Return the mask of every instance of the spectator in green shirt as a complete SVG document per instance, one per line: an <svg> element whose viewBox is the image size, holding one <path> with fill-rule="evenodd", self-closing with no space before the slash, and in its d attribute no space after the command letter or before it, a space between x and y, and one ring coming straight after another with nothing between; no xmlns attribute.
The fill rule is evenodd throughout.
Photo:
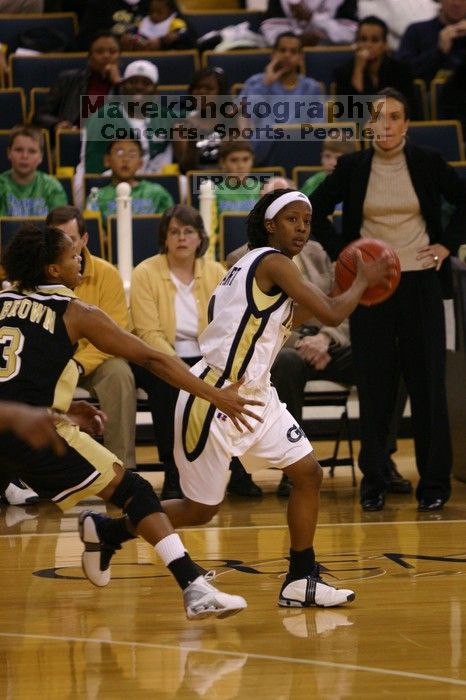
<svg viewBox="0 0 466 700"><path fill-rule="evenodd" d="M44 154L44 138L41 130L34 127L19 125L12 130L7 149L7 156L11 163L11 169L0 175L0 216L18 216L22 217L37 216L46 216L50 209L68 204L67 196L60 182L54 177L38 170Z"/></svg>
<svg viewBox="0 0 466 700"><path fill-rule="evenodd" d="M218 252L217 248L220 216L223 212L244 212L249 213L259 198L261 185L258 179L251 176L251 171L254 164L254 152L251 143L244 141L223 141L219 149L219 166L223 174L221 181L216 180L215 189L215 201L212 210L212 220L210 241L207 257L214 259L218 257Z"/></svg>
<svg viewBox="0 0 466 700"><path fill-rule="evenodd" d="M111 169L112 173L111 183L98 189L89 195L86 207L89 211L100 211L104 224L109 215L116 214L116 188L119 183L126 182L132 186L132 214L147 214L162 213L168 208L174 205L173 197L162 185L144 180L137 180L135 175L142 165L142 147L140 142L136 140L117 140L110 144L104 161L106 168Z"/></svg>

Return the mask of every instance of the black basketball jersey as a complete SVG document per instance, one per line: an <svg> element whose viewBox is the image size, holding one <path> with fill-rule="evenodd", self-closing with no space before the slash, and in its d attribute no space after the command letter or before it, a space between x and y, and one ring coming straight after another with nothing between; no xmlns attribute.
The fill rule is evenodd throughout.
<svg viewBox="0 0 466 700"><path fill-rule="evenodd" d="M43 285L32 291L19 292L14 288L0 292L0 399L25 402L32 405L53 406L62 410L67 410L67 404L73 394L64 401L57 401L55 393L58 382L74 353L76 347L71 343L63 320L63 316L71 299L76 297L72 291L61 285ZM77 367L73 361L72 380L68 377L71 393L74 389L77 381Z"/></svg>

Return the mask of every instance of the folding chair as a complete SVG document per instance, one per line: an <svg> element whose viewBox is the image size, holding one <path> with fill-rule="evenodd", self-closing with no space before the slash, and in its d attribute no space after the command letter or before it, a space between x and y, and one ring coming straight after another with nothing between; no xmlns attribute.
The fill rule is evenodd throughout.
<svg viewBox="0 0 466 700"><path fill-rule="evenodd" d="M335 407L342 410L335 426L314 432L312 428L306 428L310 431L309 438L315 440L317 435L319 439L335 440L332 456L318 460L321 466L330 468L330 477L334 476L335 466L350 466L352 474L352 485L356 487L356 481L353 444L348 413L348 399L352 388L332 382L310 381L306 386L304 401L304 407ZM338 457L341 443L346 438L348 447L349 457ZM325 421L328 426L329 421Z"/></svg>

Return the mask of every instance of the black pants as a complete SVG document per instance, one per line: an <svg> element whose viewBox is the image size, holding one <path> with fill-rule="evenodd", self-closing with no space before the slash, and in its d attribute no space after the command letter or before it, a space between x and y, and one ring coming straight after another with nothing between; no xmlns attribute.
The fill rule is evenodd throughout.
<svg viewBox="0 0 466 700"><path fill-rule="evenodd" d="M271 370L271 379L282 402L286 403L288 409L298 423L302 423L302 414L305 386L308 381L318 379L351 385L355 384L355 378L350 347L330 349L331 360L324 370L318 370L302 358L298 351L292 348L283 348L279 353Z"/></svg>
<svg viewBox="0 0 466 700"><path fill-rule="evenodd" d="M452 463L452 452L447 411L445 376L446 353L444 309L437 275L433 270L403 273L399 287L393 296L382 304L368 308L359 305L350 318L352 350L359 397L361 440L359 466L364 475L361 484L361 499L373 498L386 489L385 465L389 456L389 440L390 420L395 406L400 368L411 401L412 421L415 445L416 463L420 478L416 493L418 498L448 498L450 494L450 475Z"/></svg>

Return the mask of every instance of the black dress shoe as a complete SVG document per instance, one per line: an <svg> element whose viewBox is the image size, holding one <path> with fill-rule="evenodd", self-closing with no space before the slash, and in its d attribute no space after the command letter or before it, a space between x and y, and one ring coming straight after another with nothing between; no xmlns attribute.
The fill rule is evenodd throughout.
<svg viewBox="0 0 466 700"><path fill-rule="evenodd" d="M255 498L262 497L263 493L261 488L253 481L251 476L245 469L241 462L237 457L233 457L230 464L231 475L227 487L227 493L233 495L245 497L253 497Z"/></svg>
<svg viewBox="0 0 466 700"><path fill-rule="evenodd" d="M388 493L403 494L408 494L412 493L413 488L411 482L407 479L403 478L401 474L397 471L396 465L392 459L390 459L390 464L389 468L390 478L387 488Z"/></svg>
<svg viewBox="0 0 466 700"><path fill-rule="evenodd" d="M443 507L446 501L441 498L431 499L421 498L419 502L417 510L420 512L432 512L442 510Z"/></svg>
<svg viewBox="0 0 466 700"><path fill-rule="evenodd" d="M165 475L163 487L161 493L160 500L181 499L184 497L180 486L178 470L174 464L170 463L165 463Z"/></svg>
<svg viewBox="0 0 466 700"><path fill-rule="evenodd" d="M251 475L244 470L244 473L239 475L233 472L230 478L227 488L227 494L245 497L256 497L254 498L262 497L263 493L261 488L253 482Z"/></svg>
<svg viewBox="0 0 466 700"><path fill-rule="evenodd" d="M283 498L289 497L292 487L292 483L290 479L283 473L279 484L277 488L277 493L276 491L278 497L285 497Z"/></svg>
<svg viewBox="0 0 466 700"><path fill-rule="evenodd" d="M374 498L366 499L362 500L361 503L362 510L368 512L375 511L379 511L384 509L385 499L383 494L379 494L378 496Z"/></svg>

